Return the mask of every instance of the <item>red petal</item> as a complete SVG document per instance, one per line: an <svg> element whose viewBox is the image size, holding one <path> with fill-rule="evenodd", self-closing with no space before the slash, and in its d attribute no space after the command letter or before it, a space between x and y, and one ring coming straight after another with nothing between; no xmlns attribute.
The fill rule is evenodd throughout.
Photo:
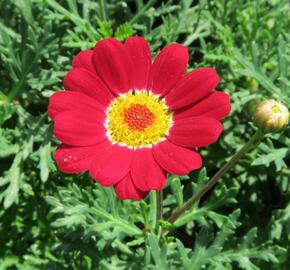
<svg viewBox="0 0 290 270"><path fill-rule="evenodd" d="M148 44L144 38L140 37L131 37L126 40L125 45L127 47L133 61L134 80L133 84L133 88L136 89L147 89L148 82L148 78L152 64L152 60L151 55L150 48Z"/></svg>
<svg viewBox="0 0 290 270"><path fill-rule="evenodd" d="M120 42L113 38L109 38L101 41L97 43L94 49L93 58L94 65L100 77L106 84L111 90L114 94L124 93L133 88L132 79L133 69L132 60L127 48Z"/></svg>
<svg viewBox="0 0 290 270"><path fill-rule="evenodd" d="M166 102L170 109L175 110L186 106L193 103L198 100L207 95L217 86L219 82L219 78L214 68L201 68L192 71L185 75L183 78L176 86L166 97Z"/></svg>
<svg viewBox="0 0 290 270"><path fill-rule="evenodd" d="M143 200L148 194L148 192L142 191L140 190L135 186L131 177L129 173L128 175L114 186L116 195L122 200L128 200L126 199L133 200Z"/></svg>
<svg viewBox="0 0 290 270"><path fill-rule="evenodd" d="M83 111L87 108L96 109L94 110L103 111L103 105L102 105L96 101L85 95L80 92L65 91L61 91L55 93L50 97L48 110L48 114L52 120L53 119L54 119L57 114L65 111L74 110L78 110Z"/></svg>
<svg viewBox="0 0 290 270"><path fill-rule="evenodd" d="M103 145L100 144L92 146L82 147L74 147L67 145L63 144L59 146L54 154L54 158L60 171L67 173L77 173L84 172L88 170L93 157L98 153L98 149Z"/></svg>
<svg viewBox="0 0 290 270"><path fill-rule="evenodd" d="M150 75L148 89L152 90L153 92L162 96L166 95L176 84L182 77L187 65L188 59L188 53L187 48L179 44L172 44L163 48L156 58L152 67Z"/></svg>
<svg viewBox="0 0 290 270"><path fill-rule="evenodd" d="M106 139L104 123L105 113L87 108L85 111L80 111L76 110L72 111L68 111L60 113L55 117L54 132L55 136L62 142L69 145L78 146L85 146L94 145Z"/></svg>
<svg viewBox="0 0 290 270"><path fill-rule="evenodd" d="M115 184L127 175L130 169L132 159L134 151L132 149L115 144L110 147L99 156L96 156L91 165L90 169L90 173L91 177L104 186L110 186Z"/></svg>
<svg viewBox="0 0 290 270"><path fill-rule="evenodd" d="M131 169L131 174L134 184L141 190L147 191L152 190L161 190L166 183L166 175L165 173L156 162L152 154L152 150L148 148L142 148L135 151L135 153L132 164Z"/></svg>
<svg viewBox="0 0 290 270"><path fill-rule="evenodd" d="M94 50L84 50L77 54L73 60L72 66L74 67L72 68L83 68L93 73L96 73L96 71L94 67L92 59L93 51Z"/></svg>
<svg viewBox="0 0 290 270"><path fill-rule="evenodd" d="M228 95L226 94L227 93L214 91L207 96L203 99L196 103L191 105L191 106L180 111L176 111L174 114L174 119L176 120L178 119L191 117L196 116L206 116L214 118L218 120L222 119L230 113L231 109L230 99Z"/></svg>
<svg viewBox="0 0 290 270"><path fill-rule="evenodd" d="M171 143L167 140L160 143L153 147L153 153L154 157L163 169L173 174L178 175L187 175L190 171L198 169L202 166L202 162L201 158L199 154L192 150L181 147Z"/></svg>
<svg viewBox="0 0 290 270"><path fill-rule="evenodd" d="M105 106L108 106L113 98L113 96L105 85L100 79L97 75L83 68L77 68L70 70L64 79L64 85L66 90L76 91L77 92L81 92L97 100L97 101Z"/></svg>
<svg viewBox="0 0 290 270"><path fill-rule="evenodd" d="M167 136L169 140L175 144L182 146L189 147L202 147L214 143L218 138L223 130L223 127L220 122L213 118L205 117L190 117L192 118L179 119L175 121L172 127L168 136Z"/></svg>

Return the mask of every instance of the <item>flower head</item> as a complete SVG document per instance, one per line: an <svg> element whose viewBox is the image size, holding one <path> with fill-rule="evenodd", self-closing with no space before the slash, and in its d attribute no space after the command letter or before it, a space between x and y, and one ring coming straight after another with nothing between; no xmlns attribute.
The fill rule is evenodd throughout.
<svg viewBox="0 0 290 270"><path fill-rule="evenodd" d="M265 100L259 103L256 107L255 113L254 120L258 127L262 129L265 132L279 132L283 131L286 126L288 125L289 119L289 112L286 106L285 106L281 103L272 99L268 99L270 100Z"/></svg>
<svg viewBox="0 0 290 270"><path fill-rule="evenodd" d="M228 95L222 92L214 91L219 82L219 78L214 68L202 68L194 70L184 75L188 60L188 50L180 44L172 44L163 48L152 64L150 49L146 41L140 37L130 37L124 44L112 38L106 39L96 43L94 50L81 51L73 61L73 66L64 79L64 90L53 94L50 99L49 115L54 122L54 134L63 143L56 151L54 157L60 170L67 173L77 173L89 171L93 179L105 186L113 186L118 197L122 199L140 200L146 196L150 190L161 190L166 183L166 174L186 175L192 170L200 168L202 163L200 155L193 149L211 144L217 140L223 129L220 120L230 113L230 103Z"/></svg>

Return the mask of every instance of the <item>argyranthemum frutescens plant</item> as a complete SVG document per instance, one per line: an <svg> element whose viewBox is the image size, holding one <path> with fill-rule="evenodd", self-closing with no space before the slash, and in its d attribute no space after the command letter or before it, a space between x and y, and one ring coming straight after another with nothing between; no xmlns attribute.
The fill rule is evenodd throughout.
<svg viewBox="0 0 290 270"><path fill-rule="evenodd" d="M98 42L93 50L82 51L75 57L72 68L64 79L64 91L56 93L50 98L49 113L54 122L54 134L63 143L57 150L54 156L60 170L67 173L77 173L89 171L92 178L104 186L113 186L118 198L138 200L142 199L152 190L161 190L165 186L167 174L186 175L192 170L201 168L201 158L194 148L213 144L224 130L220 120L229 114L231 108L228 94L214 90L220 80L214 68L202 68L194 70L184 75L188 61L188 53L187 48L177 43L166 46L157 56L153 63L148 43L142 37L130 37L123 43L111 38Z"/></svg>

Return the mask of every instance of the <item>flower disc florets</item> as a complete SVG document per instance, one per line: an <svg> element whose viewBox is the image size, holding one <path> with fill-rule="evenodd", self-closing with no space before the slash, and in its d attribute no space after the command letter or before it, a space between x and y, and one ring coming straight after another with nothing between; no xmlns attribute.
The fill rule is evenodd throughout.
<svg viewBox="0 0 290 270"><path fill-rule="evenodd" d="M164 102L157 96L148 91L140 91L131 91L116 98L110 105L107 111L106 127L107 131L107 135L113 143L117 143L123 145L135 148L140 147L149 147L163 140L166 134L168 133L172 119L171 114Z"/></svg>

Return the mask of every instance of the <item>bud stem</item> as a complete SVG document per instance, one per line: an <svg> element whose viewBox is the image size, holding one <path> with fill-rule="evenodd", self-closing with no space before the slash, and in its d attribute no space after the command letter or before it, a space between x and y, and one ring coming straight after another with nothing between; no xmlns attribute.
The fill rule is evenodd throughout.
<svg viewBox="0 0 290 270"><path fill-rule="evenodd" d="M255 146L259 143L263 136L263 134L259 129L242 148L235 154L232 157L208 182L204 187L192 196L189 200L184 203L184 205L179 208L176 209L169 218L168 221L170 223L174 223L183 213L189 209L205 194L217 183L219 179L225 175L236 163L237 161Z"/></svg>

